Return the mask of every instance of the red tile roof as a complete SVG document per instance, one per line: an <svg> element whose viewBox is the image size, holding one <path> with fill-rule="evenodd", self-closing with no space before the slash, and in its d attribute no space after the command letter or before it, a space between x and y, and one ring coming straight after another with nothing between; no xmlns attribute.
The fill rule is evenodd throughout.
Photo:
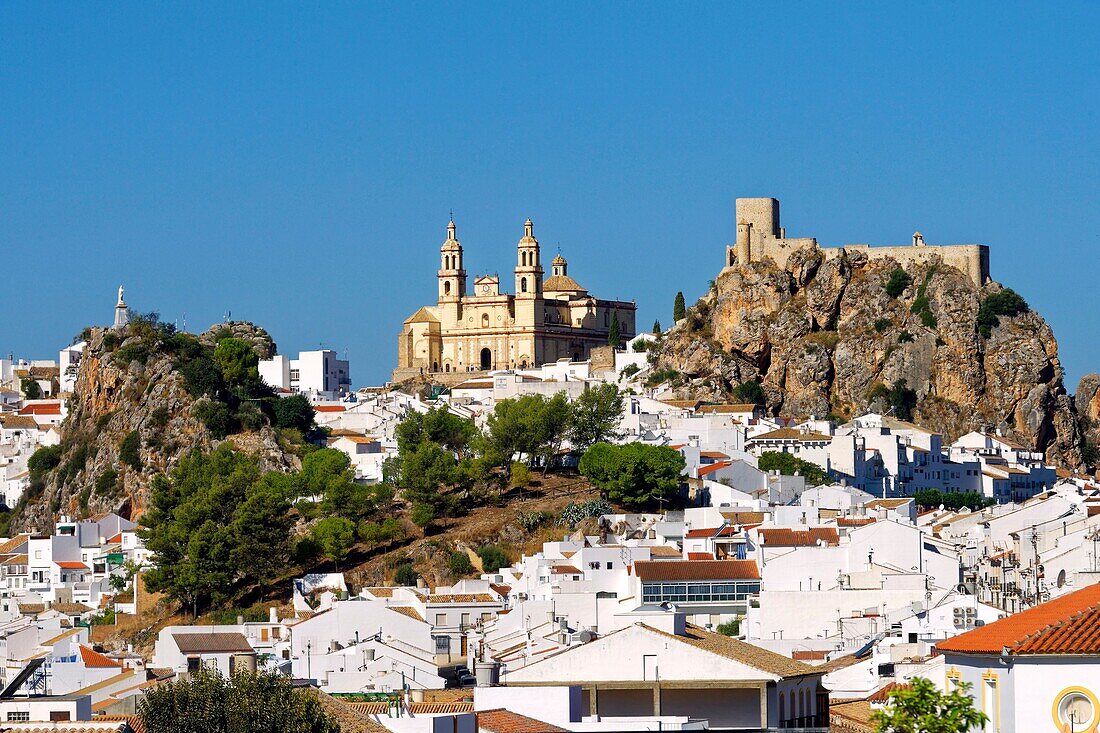
<svg viewBox="0 0 1100 733"><path fill-rule="evenodd" d="M92 668L120 668L121 665L102 654L80 644L79 649L83 664L87 667Z"/></svg>
<svg viewBox="0 0 1100 733"><path fill-rule="evenodd" d="M698 478L715 472L723 468L729 467L732 463L729 461L720 461L700 467L697 472Z"/></svg>
<svg viewBox="0 0 1100 733"><path fill-rule="evenodd" d="M55 563L59 568L66 569L88 570L89 568L87 565L81 562L73 561L60 561Z"/></svg>
<svg viewBox="0 0 1100 733"><path fill-rule="evenodd" d="M685 533L684 537L694 539L700 538L721 537L727 537L737 535L736 527L730 525L720 528L707 528L693 529Z"/></svg>
<svg viewBox="0 0 1100 733"><path fill-rule="evenodd" d="M843 517L838 517L836 520L837 525L841 527L860 527L877 522L876 518L864 517L865 518Z"/></svg>
<svg viewBox="0 0 1100 733"><path fill-rule="evenodd" d="M19 415L61 415L61 407L60 402L51 402L49 403L39 403L26 405L19 410Z"/></svg>
<svg viewBox="0 0 1100 733"><path fill-rule="evenodd" d="M1001 654L1004 649L1011 654L1100 654L1100 584L1093 584L1084 588L936 644L937 651L979 654Z"/></svg>
<svg viewBox="0 0 1100 733"><path fill-rule="evenodd" d="M493 733L565 733L566 729L501 708L476 712L476 723L479 731L489 731Z"/></svg>
<svg viewBox="0 0 1100 733"><path fill-rule="evenodd" d="M342 405L318 405L313 407L316 412L331 412L333 413L346 411L346 408Z"/></svg>
<svg viewBox="0 0 1100 733"><path fill-rule="evenodd" d="M634 571L642 581L679 580L711 580L760 579L760 574L756 562L752 560L727 560L643 561L639 560L634 563Z"/></svg>
<svg viewBox="0 0 1100 733"><path fill-rule="evenodd" d="M704 552L687 552L687 559L690 561L700 561L713 560L714 556L710 553Z"/></svg>
<svg viewBox="0 0 1100 733"><path fill-rule="evenodd" d="M887 702L891 692L909 689L911 685L903 683L891 682L875 692L866 699L871 703L883 703Z"/></svg>
<svg viewBox="0 0 1100 733"><path fill-rule="evenodd" d="M788 528L775 528L759 529L758 532L765 547L807 547L817 545L819 540L823 540L826 544L835 546L839 544L839 537L836 529L829 527L819 527L805 530L796 530Z"/></svg>

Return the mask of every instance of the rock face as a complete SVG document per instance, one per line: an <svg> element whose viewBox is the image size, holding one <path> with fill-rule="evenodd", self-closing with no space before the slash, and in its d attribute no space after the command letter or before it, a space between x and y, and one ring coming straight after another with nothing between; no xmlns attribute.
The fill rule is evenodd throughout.
<svg viewBox="0 0 1100 733"><path fill-rule="evenodd" d="M120 363L119 354L139 338L107 329L90 329L66 420L62 426L61 458L57 468L47 473L40 485L27 492L28 499L13 518L13 529L51 531L58 514L78 518L109 510L128 517L137 517L148 504L150 483L155 475L169 471L182 456L193 449L211 450L218 444L204 424L192 414L197 400L188 392L172 355L155 351L143 360ZM258 431L230 435L227 439L237 448L260 456L264 469L281 470L298 467L298 457L284 452L274 432L266 426ZM245 323L219 324L199 337L200 342L212 347L215 337L229 335L251 341L262 359L275 353L275 345L264 329ZM140 468L120 458L122 444L133 432L137 437Z"/></svg>
<svg viewBox="0 0 1100 733"><path fill-rule="evenodd" d="M771 413L803 417L832 415L845 420L869 409L882 409L881 392L902 381L918 395L913 420L952 439L969 431L1005 422L1016 440L1045 451L1050 461L1076 468L1082 466L1082 433L1077 411L1084 406L1066 394L1054 335L1042 317L1030 310L1011 317L1001 316L987 339L978 334L977 317L982 298L1002 287L994 282L979 289L963 272L941 263L906 265L911 282L896 298L887 293L887 282L899 265L891 260L870 261L858 252L824 260L819 249L808 247L793 254L783 270L768 261L724 268L711 289L665 337L656 354L655 369L680 373L673 381L679 397L724 398L740 383L751 380L762 383ZM1088 402L1090 412L1100 416L1100 377L1095 377Z"/></svg>

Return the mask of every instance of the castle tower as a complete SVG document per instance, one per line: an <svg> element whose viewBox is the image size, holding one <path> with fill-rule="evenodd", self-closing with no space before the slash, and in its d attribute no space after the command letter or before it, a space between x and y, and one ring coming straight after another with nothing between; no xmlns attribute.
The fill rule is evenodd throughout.
<svg viewBox="0 0 1100 733"><path fill-rule="evenodd" d="M533 222L528 218L524 225L524 235L519 241L517 247L517 264L515 270L515 291L517 299L529 299L536 298L541 295L543 270L541 266L539 244L533 233Z"/></svg>
<svg viewBox="0 0 1100 733"><path fill-rule="evenodd" d="M462 247L456 236L456 226L452 218L447 227L447 238L441 246L441 264L438 272L439 290L438 302L441 304L445 302L456 302L465 295L466 283L466 273L463 266L463 252Z"/></svg>
<svg viewBox="0 0 1100 733"><path fill-rule="evenodd" d="M737 225L736 250L737 263L740 265L748 264L751 260L751 231L752 225L746 221L740 220Z"/></svg>
<svg viewBox="0 0 1100 733"><path fill-rule="evenodd" d="M114 313L114 322L113 327L116 329L121 329L127 326L129 322L129 311L128 307L124 301L124 287L120 285L118 291L118 297Z"/></svg>

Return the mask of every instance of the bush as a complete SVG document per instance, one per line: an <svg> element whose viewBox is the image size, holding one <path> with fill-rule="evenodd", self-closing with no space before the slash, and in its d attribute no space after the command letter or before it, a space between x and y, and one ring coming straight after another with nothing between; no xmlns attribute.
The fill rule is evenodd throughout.
<svg viewBox="0 0 1100 733"><path fill-rule="evenodd" d="M236 414L236 420L244 430L253 431L258 431L267 423L260 409L252 402L246 401L241 403Z"/></svg>
<svg viewBox="0 0 1100 733"><path fill-rule="evenodd" d="M425 528L438 517L435 509L432 505L425 503L419 503L414 505L410 513L410 518L413 523L420 527Z"/></svg>
<svg viewBox="0 0 1100 733"><path fill-rule="evenodd" d="M315 413L314 409L305 396L300 394L296 394L288 397L276 399L273 408L276 426L280 428L294 428L305 434L310 432L314 423Z"/></svg>
<svg viewBox="0 0 1100 733"><path fill-rule="evenodd" d="M1007 288L986 296L980 304L976 322L980 335L984 338L989 338L993 328L999 325L999 316L1014 316L1027 311L1028 306L1024 299L1012 290Z"/></svg>
<svg viewBox="0 0 1100 733"><path fill-rule="evenodd" d="M531 478L530 468L524 462L513 462L510 469L511 485L516 488L522 488L526 487L530 484Z"/></svg>
<svg viewBox="0 0 1100 733"><path fill-rule="evenodd" d="M234 416L227 404L207 399L197 402L192 409L193 415L209 430L215 439L223 439L234 431Z"/></svg>
<svg viewBox="0 0 1100 733"><path fill-rule="evenodd" d="M897 298L912 284L912 278L902 268L898 267L891 272L889 279L885 287L887 294L892 298Z"/></svg>
<svg viewBox="0 0 1100 733"><path fill-rule="evenodd" d="M529 534L533 532L552 518L552 515L545 511L524 512L520 511L517 515L517 523Z"/></svg>
<svg viewBox="0 0 1100 733"><path fill-rule="evenodd" d="M483 571L490 573L495 572L501 568L509 565L510 563L508 556L499 546L492 544L488 544L481 547L477 552L482 561Z"/></svg>
<svg viewBox="0 0 1100 733"><path fill-rule="evenodd" d="M170 419L170 414L167 408L163 406L155 408L150 416L150 424L158 430L166 427Z"/></svg>
<svg viewBox="0 0 1100 733"><path fill-rule="evenodd" d="M401 586L416 586L417 582L420 577L410 562L405 562L397 567L394 580L396 585Z"/></svg>
<svg viewBox="0 0 1100 733"><path fill-rule="evenodd" d="M130 431L124 438L119 447L119 459L135 470L141 470L142 466L142 462L140 454L141 443L140 434L136 431Z"/></svg>
<svg viewBox="0 0 1100 733"><path fill-rule="evenodd" d="M654 506L658 501L671 499L676 495L685 463L684 458L679 452L665 446L656 446L639 443L630 443L623 445L612 445L605 443L596 443L585 452L579 463L579 472L587 478L611 500L634 507Z"/></svg>
<svg viewBox="0 0 1100 733"><path fill-rule="evenodd" d="M628 379L632 377L640 371L640 367L637 365L632 363L625 366L620 372L621 376Z"/></svg>
<svg viewBox="0 0 1100 733"><path fill-rule="evenodd" d="M36 400L42 397L41 387L36 380L30 377L26 377L21 380L20 387L24 397L28 400Z"/></svg>
<svg viewBox="0 0 1100 733"><path fill-rule="evenodd" d="M453 551L448 558L448 568L453 575L460 576L468 575L473 572L473 565L470 559L466 553L462 551Z"/></svg>
<svg viewBox="0 0 1100 733"><path fill-rule="evenodd" d="M906 330L900 333L898 337L898 343L909 343L914 341L914 337L912 333Z"/></svg>
<svg viewBox="0 0 1100 733"><path fill-rule="evenodd" d="M797 473L805 478L807 486L823 485L829 481L825 472L820 466L785 452L771 451L764 451L758 459L758 468L763 471L769 472L777 469L782 475L793 475Z"/></svg>
<svg viewBox="0 0 1100 733"><path fill-rule="evenodd" d="M60 464L62 452L62 446L58 446L40 447L29 457L27 465L32 481L38 481L48 472L54 469Z"/></svg>
<svg viewBox="0 0 1100 733"><path fill-rule="evenodd" d="M879 318L875 320L874 325L875 330L880 334L885 332L892 324L891 320L887 318Z"/></svg>
<svg viewBox="0 0 1100 733"><path fill-rule="evenodd" d="M649 341L643 337L639 337L632 342L632 347L633 351L638 352L646 352L649 347Z"/></svg>
<svg viewBox="0 0 1100 733"><path fill-rule="evenodd" d="M680 378L680 372L674 369L663 370L651 372L647 379L646 384L651 387L659 385L665 382L674 381Z"/></svg>
<svg viewBox="0 0 1100 733"><path fill-rule="evenodd" d="M95 495L102 497L109 497L114 496L117 491L118 472L113 469L107 469L95 480ZM88 504L85 500L84 505Z"/></svg>
<svg viewBox="0 0 1100 733"><path fill-rule="evenodd" d="M587 518L603 516L614 512L614 508L606 501L602 499L597 499L578 504L570 503L563 509L559 518L558 524L570 528Z"/></svg>
<svg viewBox="0 0 1100 733"><path fill-rule="evenodd" d="M734 620L718 624L715 628L716 632L727 636L735 636L739 635L740 619L734 619Z"/></svg>
<svg viewBox="0 0 1100 733"><path fill-rule="evenodd" d="M757 381L749 380L740 383L733 391L734 396L742 402L762 406L766 404L766 394L761 386Z"/></svg>
<svg viewBox="0 0 1100 733"><path fill-rule="evenodd" d="M125 368L133 362L146 363L150 354L149 346L144 342L138 341L124 345L115 352L114 357L115 365L121 368Z"/></svg>

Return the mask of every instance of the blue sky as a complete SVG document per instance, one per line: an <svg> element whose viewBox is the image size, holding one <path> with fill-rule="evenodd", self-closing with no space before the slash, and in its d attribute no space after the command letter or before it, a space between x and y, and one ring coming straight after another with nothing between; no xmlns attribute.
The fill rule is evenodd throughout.
<svg viewBox="0 0 1100 733"><path fill-rule="evenodd" d="M268 327L285 353L324 345L350 354L355 384L380 382L394 365L396 336L404 317L435 297L434 272L449 210L454 210L470 273L509 271L526 216L547 250L561 248L575 277L597 295L638 300L640 324L668 323L674 294L701 295L734 235L733 198L775 195L789 235L816 236L823 243L903 243L919 228L929 243L989 243L994 278L1019 290L1055 327L1071 393L1080 374L1100 369L1100 345L1091 297L1100 278L1099 4L734 4L554 4L530 12L527 4L235 4L219 13L206 3L5 3L0 6L0 249L5 255L6 307L0 309L0 352L48 358L86 324L108 324L117 284L125 283L130 304L200 331L230 312Z"/></svg>

